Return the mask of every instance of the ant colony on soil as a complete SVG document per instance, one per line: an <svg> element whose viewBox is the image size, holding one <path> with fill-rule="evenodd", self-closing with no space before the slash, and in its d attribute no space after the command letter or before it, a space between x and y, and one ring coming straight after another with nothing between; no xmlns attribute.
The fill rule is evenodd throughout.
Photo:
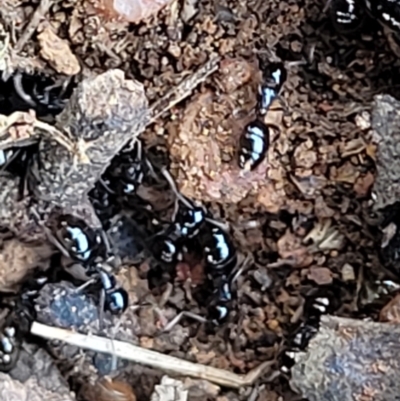
<svg viewBox="0 0 400 401"><path fill-rule="evenodd" d="M374 225L366 221L379 151L369 144L374 118L361 120L359 112L370 112L374 86L359 94L377 75L374 63L385 63L384 53L375 53L373 42L377 37L387 48L399 50L400 0L328 0L325 9L330 18L306 14L313 11L319 15L321 4L305 0L303 10L296 1L276 2L296 28L279 35L258 19L235 17L255 2L239 2L231 9L227 5L183 0L182 9L197 20L192 24L178 20L181 3L171 0L81 0L69 21L70 1L60 2L46 10L52 23L34 28L39 32L51 25L82 61L82 76L67 77L63 85L44 74L28 75L18 69L0 84L0 168L0 268L0 351L0 374L16 369L29 342L33 322L129 342L166 354L187 355L200 366L199 378L204 379L202 364L237 372L238 377L269 359L272 376L264 377L251 389L234 393L199 387L196 399L246 400L292 400L289 369L296 365L294 354L302 354L319 333L326 315L374 319L379 314L377 304L390 293L379 262L399 278L400 211L385 211L386 219ZM47 345L72 383L73 391L88 391L90 401L136 401L133 384L160 380L160 370L139 371L101 352L85 352L54 342ZM198 78L187 58L190 53L200 65L211 55L211 49L219 51L218 66ZM304 384L304 394L312 399L343 401L331 388L309 392ZM380 34L370 34L363 49L354 48L359 30L370 23ZM102 43L79 45L78 27ZM161 114L154 113L154 105L174 94L176 98ZM119 62L117 55L136 46L140 49ZM273 40L274 50L262 41L263 28ZM13 47L5 60L23 59ZM297 13L313 21L300 23L290 16ZM95 62L86 61L84 52L95 52ZM211 46L204 55L200 49L203 39ZM164 96L163 86L167 81L173 89ZM384 314L395 321L399 314L391 311ZM210 6L214 17L203 16ZM148 392L138 399L150 399ZM270 2L260 2L261 10Z"/></svg>

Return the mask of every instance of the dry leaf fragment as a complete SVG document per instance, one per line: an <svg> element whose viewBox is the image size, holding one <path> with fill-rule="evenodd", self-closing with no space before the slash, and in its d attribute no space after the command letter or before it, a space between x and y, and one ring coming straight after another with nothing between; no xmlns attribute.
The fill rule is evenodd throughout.
<svg viewBox="0 0 400 401"><path fill-rule="evenodd" d="M374 183L375 178L373 174L371 172L367 172L364 176L359 177L353 187L357 195L362 196L366 196L369 192L371 188Z"/></svg>
<svg viewBox="0 0 400 401"><path fill-rule="evenodd" d="M365 141L362 137L358 137L347 142L343 143L340 144L340 151L341 155L343 158L358 154L365 150L367 145Z"/></svg>
<svg viewBox="0 0 400 401"><path fill-rule="evenodd" d="M347 162L338 168L334 167L331 168L330 175L330 179L334 181L345 183L354 184L359 176L361 174L351 162Z"/></svg>
<svg viewBox="0 0 400 401"><path fill-rule="evenodd" d="M329 268L321 267L314 266L309 269L308 276L307 274L308 279L313 281L319 285L322 285L331 284L333 280L332 274Z"/></svg>
<svg viewBox="0 0 400 401"><path fill-rule="evenodd" d="M388 322L393 323L400 324L400 293L399 293L387 304L384 307L381 311L379 316L379 320L382 322Z"/></svg>
<svg viewBox="0 0 400 401"><path fill-rule="evenodd" d="M305 267L310 265L313 261L313 257L309 253L307 248L302 243L301 238L296 236L288 229L284 235L278 240L277 245L279 254L283 260L294 267Z"/></svg>
<svg viewBox="0 0 400 401"><path fill-rule="evenodd" d="M347 263L345 263L342 268L341 271L343 281L347 282L351 281L355 281L356 278L353 266Z"/></svg>
<svg viewBox="0 0 400 401"><path fill-rule="evenodd" d="M336 228L332 226L332 221L333 220L329 219L324 221L318 222L315 226L304 239L304 242L312 241L313 244L310 248L310 252L314 252L328 250L340 249L343 245L344 241L344 237Z"/></svg>
<svg viewBox="0 0 400 401"><path fill-rule="evenodd" d="M181 381L173 379L167 376L163 376L162 381L161 379L161 384L155 386L155 389L151 397L151 401L187 401L188 397L188 392Z"/></svg>
<svg viewBox="0 0 400 401"><path fill-rule="evenodd" d="M113 380L104 378L93 384L87 384L82 391L82 395L84 396L86 401L136 401L136 397L131 386L128 383L117 380Z"/></svg>

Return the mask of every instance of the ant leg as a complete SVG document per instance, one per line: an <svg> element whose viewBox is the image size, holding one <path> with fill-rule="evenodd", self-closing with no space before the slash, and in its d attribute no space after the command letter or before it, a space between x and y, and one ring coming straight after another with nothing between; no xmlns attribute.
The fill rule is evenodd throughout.
<svg viewBox="0 0 400 401"><path fill-rule="evenodd" d="M60 80L60 79L55 82L54 84L48 86L44 89L49 99L49 93L51 90L61 88L60 95L61 98L65 93L67 89L73 78L74 77L67 77L66 79Z"/></svg>
<svg viewBox="0 0 400 401"><path fill-rule="evenodd" d="M37 103L33 100L31 96L26 93L23 87L22 82L22 74L18 71L13 77L13 81L15 89L17 93L20 97L22 99L30 106L34 108L37 107Z"/></svg>
<svg viewBox="0 0 400 401"><path fill-rule="evenodd" d="M103 288L100 292L99 309L99 329L102 330L103 328L103 320L105 304L105 298L106 296L105 291Z"/></svg>
<svg viewBox="0 0 400 401"><path fill-rule="evenodd" d="M87 281L83 284L76 288L75 291L77 293L82 291L86 288L92 284L93 284L97 281L93 278Z"/></svg>
<svg viewBox="0 0 400 401"><path fill-rule="evenodd" d="M196 320L201 323L206 323L207 319L197 314L190 312L184 311L180 313L166 325L162 331L162 333L168 332L184 318L188 317L189 318Z"/></svg>
<svg viewBox="0 0 400 401"><path fill-rule="evenodd" d="M116 195L116 191L115 193L106 183L101 177L99 180L99 182L108 193L112 195Z"/></svg>
<svg viewBox="0 0 400 401"><path fill-rule="evenodd" d="M63 246L58 240L48 227L46 227L44 223L40 221L40 217L36 210L35 209L31 209L31 211L38 225L40 225L45 233L48 239L65 257L70 259L70 256L66 249Z"/></svg>
<svg viewBox="0 0 400 401"><path fill-rule="evenodd" d="M221 222L209 217L206 217L205 220L209 223L219 228L223 231L228 232L230 231L230 224L226 222Z"/></svg>
<svg viewBox="0 0 400 401"><path fill-rule="evenodd" d="M277 131L278 133L281 132L282 127L281 127L278 125L277 124L268 122L267 124L266 122L266 126L269 128L271 128Z"/></svg>
<svg viewBox="0 0 400 401"><path fill-rule="evenodd" d="M289 114L289 106L286 100L280 95L279 94L271 106L265 114L264 114L265 116L268 112L269 111L278 111L282 110L285 116Z"/></svg>
<svg viewBox="0 0 400 401"><path fill-rule="evenodd" d="M6 160L6 156L4 152L6 152L6 150L2 150L5 162L5 164L4 165L0 167L0 173L4 171L9 165L11 162L15 160L17 156L21 153L22 149L16 149L8 160Z"/></svg>
<svg viewBox="0 0 400 401"><path fill-rule="evenodd" d="M133 151L137 145L140 149L138 149L137 154L138 157L141 157L141 141L139 139L135 138L136 139L130 140L130 141L127 145L126 149L123 150L122 153L129 152Z"/></svg>
<svg viewBox="0 0 400 401"><path fill-rule="evenodd" d="M184 205L190 209L193 209L193 205L180 193L173 178L169 172L165 167L162 167L161 172L167 181L175 195Z"/></svg>
<svg viewBox="0 0 400 401"><path fill-rule="evenodd" d="M100 233L101 240L102 240L105 246L106 250L106 254L108 255L112 254L112 251L110 241L108 237L108 236L104 230L101 230Z"/></svg>

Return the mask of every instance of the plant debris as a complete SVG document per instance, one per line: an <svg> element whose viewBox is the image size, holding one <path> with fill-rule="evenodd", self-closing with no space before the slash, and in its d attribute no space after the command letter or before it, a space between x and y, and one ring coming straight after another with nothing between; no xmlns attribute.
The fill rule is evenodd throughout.
<svg viewBox="0 0 400 401"><path fill-rule="evenodd" d="M396 399L399 393L399 386L396 379L399 373L399 364L394 356L400 349L398 326L382 323L359 321L328 316L323 316L321 323L321 328L316 337L310 342L308 352L295 355L296 363L292 369L291 387L298 390L311 401L368 399L392 401ZM371 347L371 344L379 344L379 348Z"/></svg>

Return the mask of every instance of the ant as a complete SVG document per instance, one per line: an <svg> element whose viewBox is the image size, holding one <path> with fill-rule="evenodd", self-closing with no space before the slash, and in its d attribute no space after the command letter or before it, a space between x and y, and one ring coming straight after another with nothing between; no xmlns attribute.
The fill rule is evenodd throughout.
<svg viewBox="0 0 400 401"><path fill-rule="evenodd" d="M349 33L353 32L359 28L362 22L365 12L363 1L365 0L331 0L327 3L330 3L330 16L334 26L337 31L343 33Z"/></svg>
<svg viewBox="0 0 400 401"><path fill-rule="evenodd" d="M62 215L59 219L56 227L54 233L46 227L44 228L49 239L60 251L63 257L62 262L64 269L76 278L82 281L86 281L86 285L96 279L101 283L102 289L102 297L104 300L104 308L114 314L122 313L127 308L129 299L128 295L125 289L118 287L115 278L106 271L104 262L106 262L109 245L104 233L97 232L88 227L85 222L70 215Z"/></svg>
<svg viewBox="0 0 400 401"><path fill-rule="evenodd" d="M258 111L261 115L265 115L273 102L279 95L283 85L287 78L287 73L285 68L282 63L270 63L267 67L263 68L262 74L263 76L263 81L259 87L259 92Z"/></svg>
<svg viewBox="0 0 400 401"><path fill-rule="evenodd" d="M400 8L398 2L391 0L328 0L325 10L329 7L330 16L334 26L338 32L345 34L353 32L360 28L364 20L367 11L372 18L378 20L380 24L387 27L394 32L400 32Z"/></svg>
<svg viewBox="0 0 400 401"><path fill-rule="evenodd" d="M32 300L38 293L38 289L42 287L47 280L42 277L37 279L31 277L23 284L22 295L18 296L3 297L0 304L2 308L0 316L1 325L0 326L0 372L8 372L13 369L18 360L20 353L22 338L29 335L32 322L36 319L36 315Z"/></svg>
<svg viewBox="0 0 400 401"><path fill-rule="evenodd" d="M232 290L231 288L233 272L237 264L237 252L228 234L218 227L208 223L199 235L199 242L204 253L206 273L213 284L214 290L208 313L213 323L216 324L224 322L229 314L229 304L232 299Z"/></svg>
<svg viewBox="0 0 400 401"><path fill-rule="evenodd" d="M19 201L23 199L27 193L29 193L32 189L32 184L34 177L33 164L37 154L38 148L38 144L21 147L14 147L2 150L0 150L0 174L8 173L15 177L19 178L19 192L18 190Z"/></svg>
<svg viewBox="0 0 400 401"><path fill-rule="evenodd" d="M176 204L172 219L167 228L155 235L152 250L154 258L168 266L175 264L183 259L183 254L188 252L188 246L197 245L204 260L206 273L213 284L214 289L208 315L215 324L222 323L229 315L229 303L232 299L231 282L232 273L237 263L237 257L236 250L228 234L223 230L222 225L210 217L205 207L197 205L179 192L172 177L164 166L160 172L165 178L176 197ZM156 220L157 224L161 223Z"/></svg>
<svg viewBox="0 0 400 401"><path fill-rule="evenodd" d="M96 184L94 188L89 192L89 198L91 202L96 214L102 223L103 227L107 230L110 226L110 222L111 218L117 214L121 210L115 199L115 195L110 192L109 186L109 182L101 178Z"/></svg>
<svg viewBox="0 0 400 401"><path fill-rule="evenodd" d="M162 167L161 172L167 181L172 191L176 197L176 205L174 215L172 221L164 232L155 235L155 243L153 247L153 255L159 260L167 264L175 263L182 258L182 249L185 241L195 238L199 234L200 230L205 223L207 218L206 210L201 206L197 206L179 192L173 179L166 169Z"/></svg>
<svg viewBox="0 0 400 401"><path fill-rule="evenodd" d="M113 192L120 196L127 196L127 197L135 195L138 187L143 181L145 174L145 157L142 149L142 145L141 141L137 140L130 147L121 151L112 161L106 175L108 179L109 187Z"/></svg>
<svg viewBox="0 0 400 401"><path fill-rule="evenodd" d="M13 324L7 324L4 325L0 332L0 372L9 372L15 365L19 357L20 351L20 338L17 327Z"/></svg>
<svg viewBox="0 0 400 401"><path fill-rule="evenodd" d="M22 108L33 108L38 116L56 115L60 113L64 108L73 88L72 79L68 78L61 83L55 82L49 78L42 75L33 76L17 72L12 78L14 89L18 96L24 103Z"/></svg>
<svg viewBox="0 0 400 401"><path fill-rule="evenodd" d="M249 123L245 128L243 133L240 138L239 163L238 162L240 168L254 170L264 159L269 146L269 142L270 134L268 126L258 119Z"/></svg>
<svg viewBox="0 0 400 401"><path fill-rule="evenodd" d="M241 136L239 141L238 164L240 169L253 170L264 160L269 147L270 137L270 127L280 129L272 124L266 124L259 119L257 119L247 124ZM282 63L270 63L267 67L263 68L263 83L259 86L258 113L260 116L264 116L270 108L271 105L278 96L287 77L287 73Z"/></svg>
<svg viewBox="0 0 400 401"><path fill-rule="evenodd" d="M112 314L117 315L123 312L127 308L129 301L128 293L122 288L118 287L114 276L110 275L106 271L99 269L99 275L100 279L104 292L104 303L106 310L110 311Z"/></svg>

